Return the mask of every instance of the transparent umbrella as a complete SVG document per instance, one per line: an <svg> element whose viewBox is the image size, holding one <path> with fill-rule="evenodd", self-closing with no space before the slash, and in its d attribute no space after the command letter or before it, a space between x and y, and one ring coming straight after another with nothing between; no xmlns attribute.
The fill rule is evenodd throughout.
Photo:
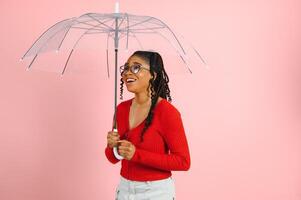
<svg viewBox="0 0 301 200"><path fill-rule="evenodd" d="M117 82L118 62L118 50L122 49L149 50L154 50L160 52L160 49L168 52L168 48L175 52L182 62L188 72L192 73L187 61L188 61L188 56L186 51L178 38L171 28L159 19L149 16L142 16L119 12L119 2L117 1L115 5L115 13L87 13L77 17L66 19L55 24L45 31L33 44L23 56L21 59L31 58L30 64L28 65L27 70L29 70L39 55L46 52L53 51L59 52L62 49L68 49L67 57L64 65L57 67L53 66L54 70L62 75L66 72L70 59L79 43L86 35L101 35L104 40L99 44L106 47L106 65L108 78L110 76L109 63L109 55L110 41L114 41L115 61L115 92L114 113L116 113L117 99ZM205 62L196 49L191 46L193 51L204 65L207 66ZM116 130L116 115L114 115L113 129ZM153 49L145 49L145 45L149 45ZM158 37L162 40L152 37L154 36ZM97 45L95 41L92 45Z"/></svg>

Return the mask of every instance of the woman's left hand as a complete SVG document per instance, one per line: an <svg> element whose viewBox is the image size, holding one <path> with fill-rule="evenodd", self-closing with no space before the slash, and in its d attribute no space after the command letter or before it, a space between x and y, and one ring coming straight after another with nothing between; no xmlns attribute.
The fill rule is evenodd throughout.
<svg viewBox="0 0 301 200"><path fill-rule="evenodd" d="M118 153L122 156L127 160L131 160L131 159L133 156L136 150L135 144L134 146L130 141L126 140L120 140L117 142L121 144L119 145L118 149Z"/></svg>

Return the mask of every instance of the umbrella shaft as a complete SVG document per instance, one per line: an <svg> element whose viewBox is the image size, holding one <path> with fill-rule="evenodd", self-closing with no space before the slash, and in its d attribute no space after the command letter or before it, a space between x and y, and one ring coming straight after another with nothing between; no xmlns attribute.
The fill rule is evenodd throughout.
<svg viewBox="0 0 301 200"><path fill-rule="evenodd" d="M114 122L113 129L116 129L116 118L117 102L117 74L118 58L118 49L115 49L115 89L114 93L115 91L114 98Z"/></svg>
<svg viewBox="0 0 301 200"><path fill-rule="evenodd" d="M116 129L116 118L117 102L117 74L118 58L118 18L116 15L115 20L115 35L114 39L115 53L115 89L114 93L115 91L114 98L114 120L113 129Z"/></svg>
<svg viewBox="0 0 301 200"><path fill-rule="evenodd" d="M115 20L115 29L114 44L115 50L118 49L118 39L119 41L118 34L119 30L118 25L118 18L116 15Z"/></svg>

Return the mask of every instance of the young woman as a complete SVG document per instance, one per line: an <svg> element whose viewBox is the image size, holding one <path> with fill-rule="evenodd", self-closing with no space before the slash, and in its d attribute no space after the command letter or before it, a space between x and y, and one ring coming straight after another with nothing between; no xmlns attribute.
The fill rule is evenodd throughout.
<svg viewBox="0 0 301 200"><path fill-rule="evenodd" d="M134 98L122 102L117 105L116 118L118 132L108 132L107 139L107 146L105 150L105 154L107 158L111 163L115 164L120 161L119 155L123 157L121 165L120 180L118 187L116 188L115 199L120 200L130 199L141 200L170 200L175 199L175 186L171 171L187 171L190 167L190 156L189 149L180 113L171 103L170 91L168 85L169 79L164 69L162 57L157 52L137 51L130 56L125 64L120 67L121 73L121 85L120 89L122 98L124 82L128 91L135 94ZM113 151L117 146L118 152Z"/></svg>

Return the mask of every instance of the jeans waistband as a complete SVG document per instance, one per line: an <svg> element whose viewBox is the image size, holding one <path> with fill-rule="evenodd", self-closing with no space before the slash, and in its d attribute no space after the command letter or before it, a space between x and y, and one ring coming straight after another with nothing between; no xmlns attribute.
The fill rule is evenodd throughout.
<svg viewBox="0 0 301 200"><path fill-rule="evenodd" d="M158 184L163 183L169 181L173 180L172 179L172 177L170 177L163 179L151 181L135 181L129 180L121 176L120 175L120 180L123 182L125 182L137 185L142 184L148 183L149 184Z"/></svg>

